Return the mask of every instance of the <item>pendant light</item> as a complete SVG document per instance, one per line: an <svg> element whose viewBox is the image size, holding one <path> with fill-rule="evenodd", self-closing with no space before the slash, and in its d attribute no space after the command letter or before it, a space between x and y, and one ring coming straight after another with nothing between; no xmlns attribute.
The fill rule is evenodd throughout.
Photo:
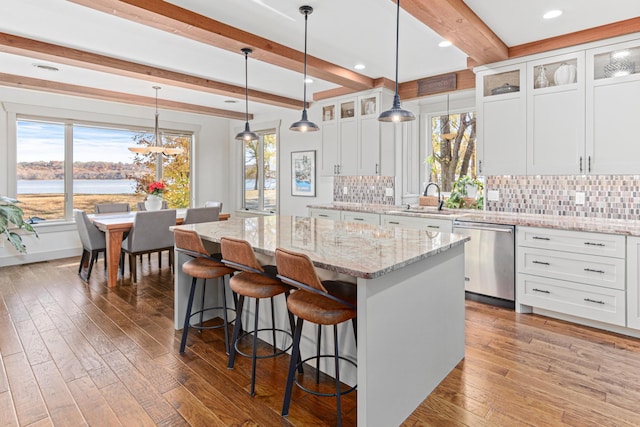
<svg viewBox="0 0 640 427"><path fill-rule="evenodd" d="M258 135L250 130L249 124L248 122L249 118L248 109L248 55L252 53L252 49L248 48L243 48L241 50L245 57L245 120L246 118L244 131L238 133L235 137L236 140L251 141L258 139Z"/></svg>
<svg viewBox="0 0 640 427"><path fill-rule="evenodd" d="M305 16L305 27L304 50L304 77L303 108L301 120L294 123L290 126L290 131L307 132L318 131L319 127L314 123L308 120L307 114L306 103L307 68L307 25L308 15L313 12L313 8L310 6L301 6L299 9L300 13Z"/></svg>
<svg viewBox="0 0 640 427"><path fill-rule="evenodd" d="M384 122L399 122L415 120L415 115L410 111L402 109L400 103L400 99L398 89L398 59L399 37L399 24L400 4L400 0L396 0L397 4L396 40L396 54L395 63L396 67L395 84L395 93L392 108L379 114L378 120Z"/></svg>
<svg viewBox="0 0 640 427"><path fill-rule="evenodd" d="M158 97L158 91L162 88L158 86L153 86L153 88L156 92L155 99L155 115L154 138L153 144L145 147L136 146L134 147L128 147L129 151L139 154L157 153L166 155L167 156L171 156L183 153L183 149L179 147L173 148L163 147L159 129Z"/></svg>

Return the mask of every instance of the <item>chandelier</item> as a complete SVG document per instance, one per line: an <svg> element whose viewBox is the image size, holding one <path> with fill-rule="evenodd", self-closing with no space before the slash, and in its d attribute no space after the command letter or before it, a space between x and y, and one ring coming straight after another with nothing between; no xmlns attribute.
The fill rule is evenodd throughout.
<svg viewBox="0 0 640 427"><path fill-rule="evenodd" d="M136 146L127 148L132 152L138 154L148 154L150 153L163 154L167 156L172 156L181 154L185 151L179 147L172 148L170 147L164 147L162 144L162 140L160 135L158 121L159 123L158 102L158 91L162 88L158 86L153 86L153 88L156 92L155 99L155 118L154 137L153 141L141 140L150 145L145 146Z"/></svg>

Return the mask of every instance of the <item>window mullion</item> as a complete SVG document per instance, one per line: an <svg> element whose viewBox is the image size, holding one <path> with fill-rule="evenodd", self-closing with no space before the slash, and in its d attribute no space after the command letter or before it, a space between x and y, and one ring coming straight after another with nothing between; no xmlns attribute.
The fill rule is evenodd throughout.
<svg viewBox="0 0 640 427"><path fill-rule="evenodd" d="M64 164L63 168L64 172L64 219L67 220L73 218L74 195L73 190L73 141L74 135L72 123L65 123L64 140L65 140L64 147Z"/></svg>

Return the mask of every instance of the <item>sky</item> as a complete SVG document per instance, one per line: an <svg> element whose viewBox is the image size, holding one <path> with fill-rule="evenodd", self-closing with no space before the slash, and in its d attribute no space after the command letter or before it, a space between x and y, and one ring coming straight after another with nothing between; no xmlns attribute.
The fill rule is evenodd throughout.
<svg viewBox="0 0 640 427"><path fill-rule="evenodd" d="M84 127L76 125L74 129L74 161L99 161L131 163L135 155L128 150L128 146L134 146L134 136L140 133L123 130L104 129L92 127ZM49 161L54 160L60 161L64 160L64 124L27 121L18 121L17 134L17 162Z"/></svg>

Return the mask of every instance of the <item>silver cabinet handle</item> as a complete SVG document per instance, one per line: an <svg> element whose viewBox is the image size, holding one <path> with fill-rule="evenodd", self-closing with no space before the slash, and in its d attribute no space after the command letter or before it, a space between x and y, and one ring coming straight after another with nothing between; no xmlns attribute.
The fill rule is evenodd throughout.
<svg viewBox="0 0 640 427"><path fill-rule="evenodd" d="M329 215L325 214L318 214L319 217L329 217Z"/></svg>
<svg viewBox="0 0 640 427"><path fill-rule="evenodd" d="M588 172L591 172L591 156L588 156Z"/></svg>
<svg viewBox="0 0 640 427"><path fill-rule="evenodd" d="M354 218L356 217L352 218L353 220L360 221L364 221L364 219L362 218Z"/></svg>
<svg viewBox="0 0 640 427"><path fill-rule="evenodd" d="M551 239L547 237L543 237L533 236L532 239L537 240L541 240L550 241Z"/></svg>
<svg viewBox="0 0 640 427"><path fill-rule="evenodd" d="M478 168L478 172L481 173L482 173L482 160L479 160L478 165L479 163Z"/></svg>
<svg viewBox="0 0 640 427"><path fill-rule="evenodd" d="M400 223L396 221L388 221L388 224L394 224L399 225Z"/></svg>
<svg viewBox="0 0 640 427"><path fill-rule="evenodd" d="M605 244L601 243L585 242L583 243L586 245L597 246L602 247L606 246Z"/></svg>
<svg viewBox="0 0 640 427"><path fill-rule="evenodd" d="M548 294L552 293L551 292L547 290L543 290L535 288L533 288L532 291Z"/></svg>
<svg viewBox="0 0 640 427"><path fill-rule="evenodd" d="M439 229L440 227L441 226L431 225L427 225L426 227L428 228Z"/></svg>
<svg viewBox="0 0 640 427"><path fill-rule="evenodd" d="M600 304L605 304L605 302L600 300L593 300L589 298L584 298L584 301L589 302Z"/></svg>
<svg viewBox="0 0 640 427"><path fill-rule="evenodd" d="M533 262L532 260L532 263L537 264L545 265L549 266L551 264L547 262L543 262L534 260Z"/></svg>
<svg viewBox="0 0 640 427"><path fill-rule="evenodd" d="M603 274L606 272L602 270L597 270L588 268L584 268L584 271L598 273Z"/></svg>
<svg viewBox="0 0 640 427"><path fill-rule="evenodd" d="M375 168L375 174L379 174L380 173L379 169L379 165L380 164L376 163Z"/></svg>
<svg viewBox="0 0 640 427"><path fill-rule="evenodd" d="M582 165L582 156L580 156L579 159L579 171L581 174L583 170Z"/></svg>

